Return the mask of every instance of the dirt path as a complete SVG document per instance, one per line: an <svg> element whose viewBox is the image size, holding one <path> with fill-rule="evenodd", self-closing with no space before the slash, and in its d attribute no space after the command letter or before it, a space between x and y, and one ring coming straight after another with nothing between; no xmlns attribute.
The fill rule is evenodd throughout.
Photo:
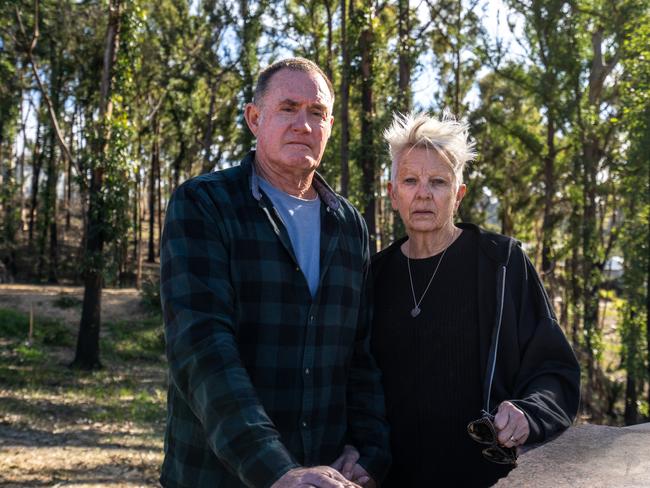
<svg viewBox="0 0 650 488"><path fill-rule="evenodd" d="M22 284L0 284L0 308L9 308L27 313L32 309L37 316L59 319L71 325L78 326L80 318L81 309L80 304L83 297L83 287ZM126 289L104 289L102 293L102 320L109 321L128 319L143 313L140 303L139 292L134 288ZM56 307L55 302L63 297L77 301L80 305L67 308Z"/></svg>
<svg viewBox="0 0 650 488"><path fill-rule="evenodd" d="M101 372L85 373L69 370L66 366L74 353L71 347L42 347L42 355L33 359L21 352L21 346L7 338L0 338L0 487L73 487L77 488L158 486L157 480L162 459L162 441L165 407L165 366L162 360L138 359L122 360L117 355L103 358L105 368ZM54 318L66 323L72 329L78 327L81 309L74 299L82 300L82 288L32 285L0 285L0 308L18 310L27 313L32 309L36 317ZM135 289L103 290L102 317L104 321L133 320L146 317L140 305L139 295ZM53 303L65 296L75 304L67 308L61 308Z"/></svg>

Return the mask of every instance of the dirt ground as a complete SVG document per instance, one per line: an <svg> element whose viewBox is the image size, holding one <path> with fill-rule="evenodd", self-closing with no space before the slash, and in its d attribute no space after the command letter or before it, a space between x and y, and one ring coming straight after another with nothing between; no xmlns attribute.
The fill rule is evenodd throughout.
<svg viewBox="0 0 650 488"><path fill-rule="evenodd" d="M73 486L77 488L158 486L157 477L162 458L162 435L164 423L164 363L122 364L118 361L105 361L103 372L96 374L71 373L66 367L72 358L73 351L68 347L48 352L49 369L56 372L54 379L49 375L41 388L0 384L0 487L52 487ZM15 284L0 286L0 308L17 310L27 313L33 310L35 316L59 319L75 330L78 326L81 309L79 305L62 309L52 303L63 296L82 299L82 288ZM102 321L132 319L143 314L137 289L103 291ZM129 413L142 406L153 408L153 420L131 422ZM16 364L16 374L24 373L24 365ZM138 390L152 393L145 397L138 397ZM127 412L117 418L112 412ZM6 356L8 348L0 348ZM102 384L108 386L103 395ZM32 366L36 375L38 366ZM148 401L152 394L155 402Z"/></svg>
<svg viewBox="0 0 650 488"><path fill-rule="evenodd" d="M32 309L36 315L61 320L77 328L80 318L80 308L76 307L63 308L55 306L54 302L62 297L70 297L79 300L83 300L83 287L24 284L0 284L0 307L9 308L27 313ZM109 321L126 319L142 313L138 291L132 287L124 289L104 289L102 293L102 320Z"/></svg>

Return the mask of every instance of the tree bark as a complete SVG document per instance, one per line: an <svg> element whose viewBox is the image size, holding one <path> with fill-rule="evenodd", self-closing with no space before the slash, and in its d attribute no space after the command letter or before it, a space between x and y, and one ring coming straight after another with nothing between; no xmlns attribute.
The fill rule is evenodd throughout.
<svg viewBox="0 0 650 488"><path fill-rule="evenodd" d="M349 85L350 63L349 49L347 35L347 22L348 18L347 7L347 0L341 0L341 25L340 29L341 33L342 64L341 68L340 103L340 125L341 129L340 146L340 191L342 196L348 197L349 193L349 104L350 87Z"/></svg>
<svg viewBox="0 0 650 488"><path fill-rule="evenodd" d="M33 242L35 223L36 213L38 203L39 183L40 174L43 162L43 153L40 133L41 131L41 124L40 117L37 116L38 120L32 160L32 172L31 185L30 204L28 230L28 244L31 250Z"/></svg>
<svg viewBox="0 0 650 488"><path fill-rule="evenodd" d="M159 169L159 123L157 115L152 122L153 126L153 137L151 155L151 168L149 182L149 227L148 250L147 262L151 263L155 263L155 233L156 199L156 188L157 176Z"/></svg>
<svg viewBox="0 0 650 488"><path fill-rule="evenodd" d="M362 103L361 126L361 148L360 163L362 174L361 193L364 197L364 210L363 214L368 228L370 249L371 253L375 253L377 243L375 210L376 200L374 191L375 183L375 168L376 164L374 146L373 82L372 47L373 40L372 19L368 18L360 37L361 65L361 99Z"/></svg>

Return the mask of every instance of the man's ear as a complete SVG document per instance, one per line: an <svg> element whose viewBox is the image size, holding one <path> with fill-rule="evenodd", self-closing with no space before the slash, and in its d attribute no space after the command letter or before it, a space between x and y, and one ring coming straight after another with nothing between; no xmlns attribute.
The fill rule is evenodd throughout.
<svg viewBox="0 0 650 488"><path fill-rule="evenodd" d="M256 136L258 131L259 126L260 110L254 103L247 103L244 109L244 117L251 132Z"/></svg>

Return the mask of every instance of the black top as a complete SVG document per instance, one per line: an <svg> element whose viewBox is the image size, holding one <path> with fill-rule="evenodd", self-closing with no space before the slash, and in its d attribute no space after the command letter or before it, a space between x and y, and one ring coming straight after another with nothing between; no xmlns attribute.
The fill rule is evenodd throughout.
<svg viewBox="0 0 650 488"><path fill-rule="evenodd" d="M479 338L477 284L477 266L478 238L473 232L463 232L446 252L436 275L420 305L421 313L414 319L410 313L414 306L406 259L402 252L395 252L388 259L375 281L375 313L372 349L382 371L388 418L391 428L392 467L383 487L488 486L507 473L508 469L485 460L480 452L484 447L469 438L466 427L469 422L479 417L482 406L482 385L479 358ZM410 260L415 297L419 301L440 258L440 254L430 258Z"/></svg>

